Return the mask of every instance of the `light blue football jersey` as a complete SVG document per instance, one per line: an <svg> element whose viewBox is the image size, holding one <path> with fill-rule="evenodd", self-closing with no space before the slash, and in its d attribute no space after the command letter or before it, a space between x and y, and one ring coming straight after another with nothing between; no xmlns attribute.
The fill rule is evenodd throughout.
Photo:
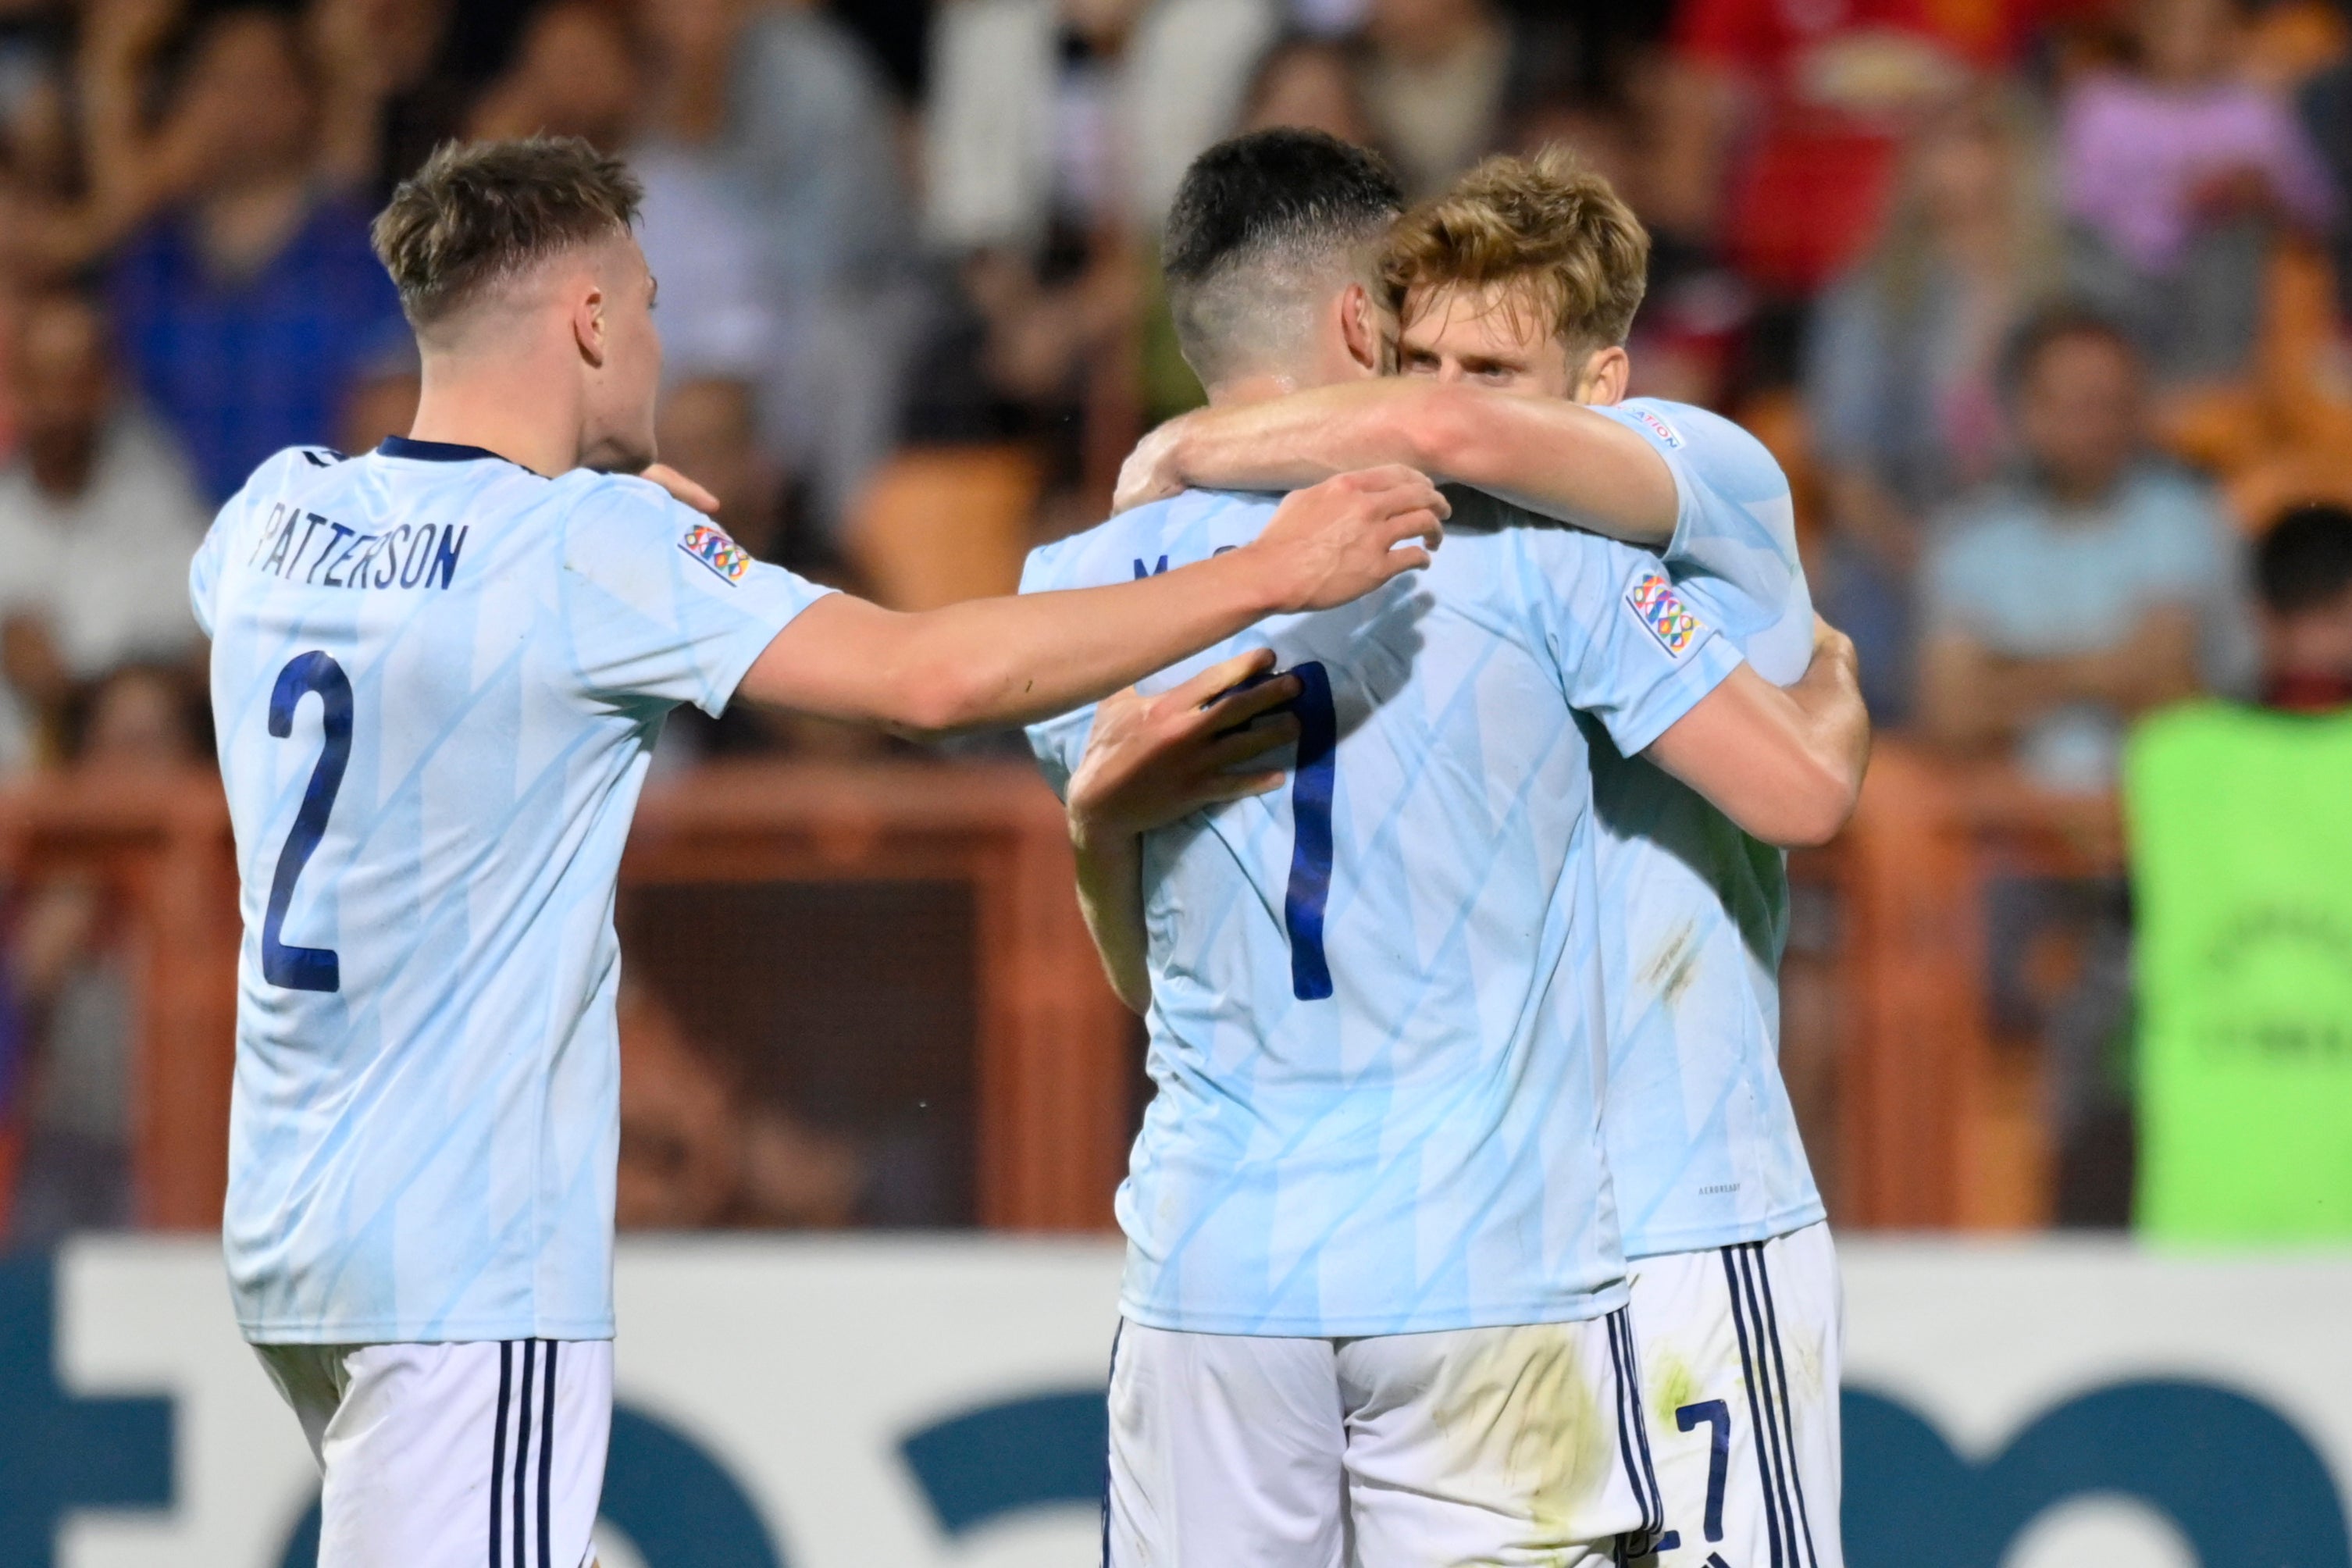
<svg viewBox="0 0 2352 1568"><path fill-rule="evenodd" d="M1609 1088L1604 1117L1626 1252L1633 1258L1770 1238L1824 1216L1779 1066L1779 964L1787 930L1786 855L1748 837L1689 787L1601 742L1595 745L1595 796L1604 966L1611 1016ZM1705 600L1760 674L1784 686L1801 677L1811 659L1812 609L1797 549L1789 483L1769 451L1739 426L1696 407L1639 399L1600 410L1644 437L1673 470L1679 497L1678 524L1664 557L1677 584Z"/></svg>
<svg viewBox="0 0 2352 1568"><path fill-rule="evenodd" d="M1587 745L1574 710L1590 710L1629 752L1643 749L1738 666L1738 656L1669 584L1656 558L1463 495L1433 565L1340 610L1273 618L1154 679L1163 687L1246 647L1269 644L1307 683L1289 782L1280 793L1206 810L1147 837L1144 850L1152 985L1150 1068L1157 1086L1116 1205L1129 1245L1121 1310L1135 1321L1170 1330L1269 1335L1350 1336L1574 1320L1615 1309L1624 1270L1599 1123L1603 1051ZM1112 584L1199 560L1256 537L1276 506L1271 497L1196 492L1134 511L1031 556L1024 591ZM1091 710L1033 728L1032 744L1059 791L1083 755Z"/></svg>
<svg viewBox="0 0 2352 1568"><path fill-rule="evenodd" d="M395 439L353 460L300 448L273 457L221 510L191 570L194 611L212 639L211 689L242 884L243 936L225 1245L237 1318L251 1341L292 1343L604 1338L612 1334L611 1252L618 1116L614 889L625 837L664 715L680 701L718 712L768 641L823 592L749 555L647 481L578 471L551 480L475 448Z"/></svg>

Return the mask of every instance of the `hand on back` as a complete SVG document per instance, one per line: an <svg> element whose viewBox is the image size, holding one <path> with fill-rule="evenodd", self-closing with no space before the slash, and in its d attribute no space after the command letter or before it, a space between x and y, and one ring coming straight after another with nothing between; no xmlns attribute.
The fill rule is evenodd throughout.
<svg viewBox="0 0 2352 1568"><path fill-rule="evenodd" d="M1070 783L1068 810L1073 840L1082 845L1161 827L1209 805L1271 792L1283 783L1283 770L1236 771L1297 740L1298 721L1283 709L1299 694L1296 676L1273 676L1274 650L1262 648L1223 661L1169 691L1150 697L1132 688L1105 700L1098 707L1086 752Z"/></svg>
<svg viewBox="0 0 2352 1568"><path fill-rule="evenodd" d="M1399 464L1344 473L1288 495L1263 532L1251 547L1280 588L1278 605L1286 613L1334 608L1366 595L1406 571L1426 566L1440 542L1450 505L1425 474Z"/></svg>

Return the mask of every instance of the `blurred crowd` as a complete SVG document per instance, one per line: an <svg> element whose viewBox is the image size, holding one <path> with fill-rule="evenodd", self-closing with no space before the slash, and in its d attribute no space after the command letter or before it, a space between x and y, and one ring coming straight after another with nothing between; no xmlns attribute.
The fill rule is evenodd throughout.
<svg viewBox="0 0 2352 1568"><path fill-rule="evenodd" d="M1790 469L1817 601L1857 638L1879 722L1965 760L2014 763L2051 789L2104 791L2134 715L2199 689L2252 695L2263 679L2251 549L2287 506L2352 497L2352 376L2342 323L2352 291L2352 26L2336 0L0 0L0 770L173 766L206 750L184 565L215 508L265 454L299 441L358 451L405 426L417 391L415 356L366 230L382 197L442 139L554 131L627 154L646 184L643 242L661 284L663 456L715 490L728 527L754 552L890 598L1001 585L1004 552L1095 520L1133 439L1201 395L1175 351L1156 282L1156 226L1187 161L1235 129L1303 123L1380 148L1421 197L1489 153L1566 142L1614 180L1654 231L1653 285L1633 342L1634 392L1710 405L1748 423ZM109 952L103 899L71 888L16 896L8 921L16 1095L66 1166L120 1156L121 1072L68 1068L55 1041L101 1028ZM688 715L671 757L859 746L822 727ZM930 498L931 532L895 561L878 517L902 497ZM968 584L949 580L962 532L984 544Z"/></svg>

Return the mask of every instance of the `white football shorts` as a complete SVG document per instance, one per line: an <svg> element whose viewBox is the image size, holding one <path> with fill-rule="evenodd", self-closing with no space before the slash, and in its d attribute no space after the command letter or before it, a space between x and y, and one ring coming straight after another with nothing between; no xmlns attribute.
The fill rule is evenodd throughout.
<svg viewBox="0 0 2352 1568"><path fill-rule="evenodd" d="M326 1346L262 1345L254 1348L297 1415L324 1475L319 1568L578 1568L593 1560L592 1534L601 1495L612 1414L611 1342L517 1341Z"/></svg>
<svg viewBox="0 0 2352 1568"><path fill-rule="evenodd" d="M1655 1523L1630 1467L1639 1456L1640 1398L1625 1312L1585 1321L1336 1340L1178 1332L1123 1323L1115 1346L1109 1392L1109 1468L1104 1518L1105 1568L1444 1568L1455 1564L1569 1568L1612 1562L1620 1535Z"/></svg>
<svg viewBox="0 0 2352 1568"><path fill-rule="evenodd" d="M1840 1394L1843 1291L1828 1226L1816 1224L1765 1242L1633 1259L1632 1314L1664 1524L1650 1554L1630 1542L1631 1561L1649 1568L1842 1568Z"/></svg>

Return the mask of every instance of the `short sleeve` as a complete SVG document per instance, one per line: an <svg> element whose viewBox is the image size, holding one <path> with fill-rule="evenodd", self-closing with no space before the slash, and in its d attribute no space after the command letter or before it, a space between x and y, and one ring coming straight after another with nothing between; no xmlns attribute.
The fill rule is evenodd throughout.
<svg viewBox="0 0 2352 1568"><path fill-rule="evenodd" d="M1667 466L1677 489L1677 522L1662 557L1675 572L1702 572L1722 578L1753 595L1778 596L1800 567L1790 483L1770 450L1742 427L1705 410L1643 400L1592 409L1640 436Z"/></svg>
<svg viewBox="0 0 2352 1568"><path fill-rule="evenodd" d="M1664 563L1654 555L1572 530L1522 530L1536 628L1550 651L1570 705L1599 719L1625 756L1645 750L1745 661L1729 640L1718 635L1719 615L1692 589L1674 583Z"/></svg>
<svg viewBox="0 0 2352 1568"><path fill-rule="evenodd" d="M723 710L746 672L775 636L809 606L831 592L787 571L756 561L717 525L645 480L601 476L592 479L564 522L561 566L561 608L583 694L593 699L691 703L715 717Z"/></svg>
<svg viewBox="0 0 2352 1568"><path fill-rule="evenodd" d="M1630 428L1658 454L1674 478L1678 503L1675 528L1662 555L1674 584L1698 587L1719 614L1715 625L1766 678L1784 686L1799 679L1811 659L1812 605L1798 546L1792 500L1787 477L1770 450L1746 429L1704 409L1645 399L1594 410Z"/></svg>
<svg viewBox="0 0 2352 1568"><path fill-rule="evenodd" d="M229 531L228 509L225 509L207 531L190 563L188 576L190 605L198 626L208 638L214 634L215 594L220 577L226 534Z"/></svg>

